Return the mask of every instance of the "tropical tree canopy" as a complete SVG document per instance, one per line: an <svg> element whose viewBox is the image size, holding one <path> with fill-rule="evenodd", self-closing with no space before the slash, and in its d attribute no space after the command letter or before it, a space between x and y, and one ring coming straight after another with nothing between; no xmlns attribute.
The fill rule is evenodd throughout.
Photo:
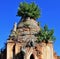
<svg viewBox="0 0 60 59"><path fill-rule="evenodd" d="M17 14L17 16L28 17L36 19L40 17L40 11L37 5L34 4L36 3L27 4L29 3L23 2L21 3L20 3Z"/></svg>
<svg viewBox="0 0 60 59"><path fill-rule="evenodd" d="M41 29L41 32L40 30L37 36L38 38L37 42L44 41L47 43L49 41L54 41L55 39L54 35L52 34L54 34L54 30L53 29L49 30L47 25L45 25L44 28Z"/></svg>

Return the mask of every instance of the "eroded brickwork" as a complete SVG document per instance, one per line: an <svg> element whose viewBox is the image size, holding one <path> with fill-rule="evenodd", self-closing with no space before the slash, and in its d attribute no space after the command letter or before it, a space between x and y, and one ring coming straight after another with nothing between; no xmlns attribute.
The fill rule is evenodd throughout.
<svg viewBox="0 0 60 59"><path fill-rule="evenodd" d="M54 53L53 48L53 42L49 41L47 44L44 42L36 43L37 37L34 35L37 34L40 30L40 28L37 23L34 19L30 19L29 16L24 23L22 18L22 21L18 23L18 25L15 24L11 34L9 40L7 40L7 59L57 59L57 55Z"/></svg>

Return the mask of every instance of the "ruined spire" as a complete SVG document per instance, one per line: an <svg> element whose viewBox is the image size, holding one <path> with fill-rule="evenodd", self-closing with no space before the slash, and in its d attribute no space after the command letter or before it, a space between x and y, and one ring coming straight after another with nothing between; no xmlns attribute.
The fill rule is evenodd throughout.
<svg viewBox="0 0 60 59"><path fill-rule="evenodd" d="M13 28L11 32L10 37L15 36L16 36L16 35L17 23L15 21Z"/></svg>
<svg viewBox="0 0 60 59"><path fill-rule="evenodd" d="M16 31L17 27L17 23L15 22L14 24L13 31Z"/></svg>

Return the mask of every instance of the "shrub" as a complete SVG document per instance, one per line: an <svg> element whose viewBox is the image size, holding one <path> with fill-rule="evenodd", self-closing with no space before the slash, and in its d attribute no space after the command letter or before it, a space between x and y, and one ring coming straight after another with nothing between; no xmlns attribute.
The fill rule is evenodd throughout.
<svg viewBox="0 0 60 59"><path fill-rule="evenodd" d="M37 35L38 38L37 42L46 41L44 42L48 43L48 41L54 41L55 39L54 35L52 34L54 34L54 30L53 29L49 30L46 24L44 27L44 28L41 29Z"/></svg>

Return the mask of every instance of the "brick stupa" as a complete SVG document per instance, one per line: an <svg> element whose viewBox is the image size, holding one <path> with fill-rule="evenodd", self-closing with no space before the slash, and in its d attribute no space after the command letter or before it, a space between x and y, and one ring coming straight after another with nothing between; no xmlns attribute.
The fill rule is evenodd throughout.
<svg viewBox="0 0 60 59"><path fill-rule="evenodd" d="M57 59L57 55L54 53L53 46L53 42L49 42L47 45L45 42L36 43L37 37L34 35L37 34L40 30L40 26L38 26L38 24L34 19L30 19L30 17L26 18L21 19L21 21L17 24L15 24L13 29L10 35L9 40L7 40L7 59Z"/></svg>

